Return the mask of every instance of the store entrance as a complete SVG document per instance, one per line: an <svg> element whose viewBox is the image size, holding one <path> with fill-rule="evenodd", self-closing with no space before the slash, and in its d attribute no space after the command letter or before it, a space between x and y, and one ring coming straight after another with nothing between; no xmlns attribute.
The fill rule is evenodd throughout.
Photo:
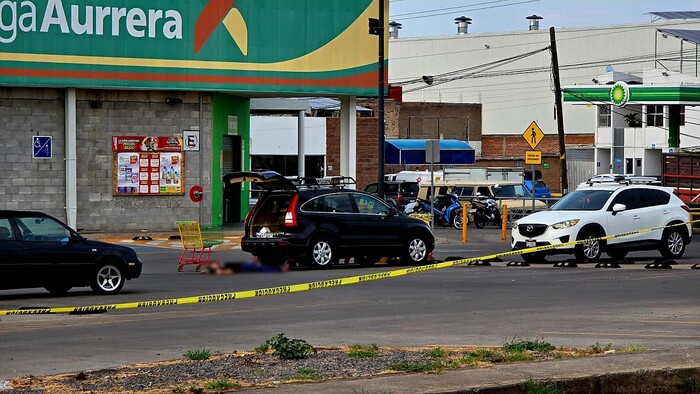
<svg viewBox="0 0 700 394"><path fill-rule="evenodd" d="M242 145L240 136L232 135L223 137L223 161L222 176L234 172L242 171ZM230 184L224 183L223 202L223 224L241 222L241 183Z"/></svg>

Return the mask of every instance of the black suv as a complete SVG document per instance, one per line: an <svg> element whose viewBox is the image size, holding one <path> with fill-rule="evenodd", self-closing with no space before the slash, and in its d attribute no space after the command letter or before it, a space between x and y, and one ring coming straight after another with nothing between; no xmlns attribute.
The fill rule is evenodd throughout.
<svg viewBox="0 0 700 394"><path fill-rule="evenodd" d="M384 200L395 206L398 210L403 211L403 209L407 204L416 200L419 190L419 186L418 182L402 181L384 181ZM364 191L373 194L378 194L378 183L371 183L365 187Z"/></svg>
<svg viewBox="0 0 700 394"><path fill-rule="evenodd" d="M342 258L354 258L361 266L371 266L383 257L400 257L413 264L425 263L434 248L435 240L427 224L420 220L406 216L371 194L338 186L308 183L297 184L273 171L231 173L224 178L225 182L254 182L257 188L265 190L245 219L245 233L242 239L242 249L256 256L263 264L274 265L292 259L316 268L326 268L336 263Z"/></svg>

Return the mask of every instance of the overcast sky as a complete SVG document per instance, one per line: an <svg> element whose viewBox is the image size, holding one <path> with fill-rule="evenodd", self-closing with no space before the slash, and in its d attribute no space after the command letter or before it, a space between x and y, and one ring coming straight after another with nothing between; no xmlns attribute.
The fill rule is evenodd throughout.
<svg viewBox="0 0 700 394"><path fill-rule="evenodd" d="M525 17L535 14L544 18L540 23L540 29L572 27L601 26L620 24L652 22L652 17L648 13L654 11L700 11L700 0L390 0L390 19L403 24L399 37L418 37L456 34L457 29L454 18L461 16L472 18L472 23L469 27L469 33L500 32L522 30L528 30L528 22Z"/></svg>

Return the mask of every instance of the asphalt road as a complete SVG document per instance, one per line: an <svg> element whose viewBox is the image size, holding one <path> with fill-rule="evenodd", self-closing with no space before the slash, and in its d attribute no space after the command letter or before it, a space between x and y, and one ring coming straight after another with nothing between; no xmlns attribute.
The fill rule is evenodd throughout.
<svg viewBox="0 0 700 394"><path fill-rule="evenodd" d="M700 270L690 270L691 265L700 262L700 242L690 245L685 257L671 270L643 269L644 265L659 256L654 252L632 253L636 263L611 270L582 264L577 268L556 268L543 264L530 267L507 267L505 262L486 267L462 266L347 286L289 294L221 302L117 311L95 315L2 316L0 322L0 379L31 374L40 375L116 366L125 364L180 358L185 351L205 348L217 352L249 350L278 333L307 340L314 345L370 344L385 346L452 345L499 345L514 338L542 338L557 346L588 347L597 342L622 347L633 344L653 349L694 347L700 343ZM122 295L95 297L88 289L74 289L65 297L54 297L42 289L0 291L0 309L31 307L79 306L154 300L262 288L385 271L396 267L361 268L350 265L324 271L293 269L287 273L238 273L229 276L194 273L191 266L177 273L178 250L137 247L145 267L141 278L126 283ZM469 229L469 242L462 246L458 230L436 229L439 241L435 256L440 259L450 256L470 257L509 250L496 229ZM224 261L243 260L248 257L240 251L215 252L216 258Z"/></svg>

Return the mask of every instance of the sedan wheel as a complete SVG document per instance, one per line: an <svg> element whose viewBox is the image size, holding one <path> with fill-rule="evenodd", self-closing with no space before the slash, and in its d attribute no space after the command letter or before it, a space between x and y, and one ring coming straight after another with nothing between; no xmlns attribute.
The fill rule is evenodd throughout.
<svg viewBox="0 0 700 394"><path fill-rule="evenodd" d="M685 243L682 234L675 228L671 228L666 230L662 239L662 243L661 254L666 258L671 259L675 259L680 258L684 254L685 248Z"/></svg>
<svg viewBox="0 0 700 394"><path fill-rule="evenodd" d="M428 250L426 241L420 236L417 236L412 238L407 247L406 256L405 256L411 263L416 264L422 264L426 262L428 258Z"/></svg>
<svg viewBox="0 0 700 394"><path fill-rule="evenodd" d="M125 280L121 268L117 265L108 263L100 265L93 277L90 286L95 293L102 294L115 294L119 292L123 286Z"/></svg>

